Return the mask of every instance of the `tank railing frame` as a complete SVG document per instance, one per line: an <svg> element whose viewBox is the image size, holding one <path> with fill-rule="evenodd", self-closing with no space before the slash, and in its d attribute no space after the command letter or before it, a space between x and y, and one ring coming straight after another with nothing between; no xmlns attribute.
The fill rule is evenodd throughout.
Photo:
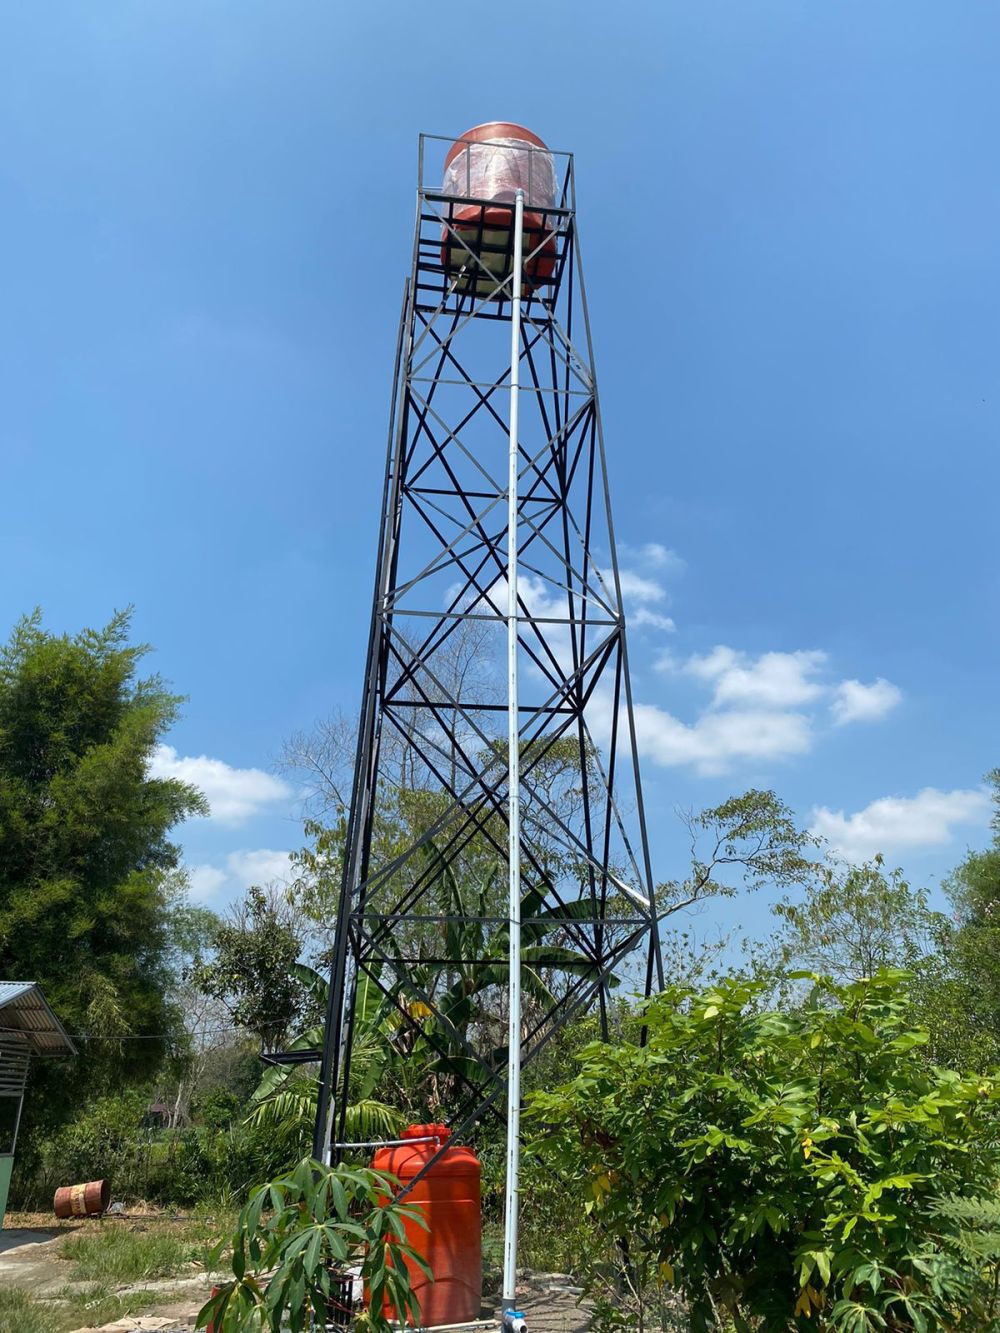
<svg viewBox="0 0 1000 1333"><path fill-rule="evenodd" d="M417 373L429 360L433 360L437 353L433 349L422 361L415 364L413 360L437 318L449 311L448 301L451 296L462 298L470 294L473 298L472 309L461 315L460 321L450 334L448 339L453 339L465 325L486 313L491 302L496 302L501 314L505 302L511 301L512 271L500 276L494 274L448 219L420 212L418 226L425 221L443 225L449 237L468 253L473 266L471 280L476 283L483 281L491 284L491 289L483 293L460 288L458 284L469 265L465 265L446 286L427 289L441 293L442 298L435 307L430 307L431 319L413 342L409 350L408 376ZM421 272L442 272L447 279L447 271L444 266L428 265L420 249L422 238L418 232L415 290L420 288L419 277ZM541 242L529 255L526 262L541 254L549 238L543 235ZM506 254L506 247L489 246L491 251ZM546 294L546 299L556 300L557 288ZM483 223L480 219L479 228L481 246L482 242ZM428 309L417 302L417 308L424 313ZM571 229L567 227L561 234L568 237Z"/></svg>
<svg viewBox="0 0 1000 1333"><path fill-rule="evenodd" d="M446 217L440 214L421 212L421 220L445 226L448 234L448 244L457 243L483 271L484 275L499 288L510 285L510 273L500 278L482 261L481 254L492 255L512 256L512 250L507 244L487 241L484 234L486 228L481 218L478 225L477 250L473 250L458 230L453 216ZM569 235L569 228L560 225L550 231L546 229L543 222L541 241L522 258L525 265L541 256L550 238ZM554 279L538 277L531 280L539 285L550 285ZM506 208L507 204L491 205L497 208ZM561 217L570 218L570 214L563 212ZM556 213L556 209L545 211ZM532 228L533 237L536 229Z"/></svg>
<svg viewBox="0 0 1000 1333"><path fill-rule="evenodd" d="M513 217L514 206L510 201L478 196L448 194L439 188L433 189L420 190L421 198L434 202L442 202L450 204L469 204L494 209L509 209ZM575 215L575 209L558 204L546 205L538 204L531 207L528 211L533 214L552 215L560 217L570 217Z"/></svg>
<svg viewBox="0 0 1000 1333"><path fill-rule="evenodd" d="M415 308L423 318L429 315L433 323L439 316L457 314L460 306L469 314L466 302L471 293L467 286L461 286L461 273L450 270L439 256L442 243L441 229L447 227L447 219L428 209L421 210L414 285ZM525 294L523 299L525 312L545 309L547 317L551 317L566 270L568 253L576 225L568 220L553 233L557 241L556 270L551 276L538 279L537 290ZM492 280L497 284L485 298L478 292L474 317L488 320L509 319L509 281L497 282L495 273ZM456 238L456 244L463 244L462 238Z"/></svg>
<svg viewBox="0 0 1000 1333"><path fill-rule="evenodd" d="M473 319L508 319L512 272L499 276L484 261L490 255L506 257L505 269L512 265L512 229L507 229L508 240L498 243L484 240L485 225L481 216L475 246L455 227L453 214L456 198L435 193L419 193L414 296L417 311L431 315L432 324L441 315L458 312L458 306L470 295L474 298L473 307L462 312L461 325ZM536 308L543 307L549 320L557 302L575 229L574 215L570 209L535 210L542 218L541 239L528 253L525 264L541 257L546 247L555 241L555 265L552 275L532 278L538 288L522 296L525 316L537 327ZM448 267L440 257L441 244L467 251L470 263L457 270ZM512 211L513 205L485 200L472 202ZM425 340L426 328L418 337L411 353ZM433 204L447 204L447 213L437 210ZM489 284L489 290L477 291L477 284ZM550 214L553 225L545 227ZM437 281L420 281L430 277Z"/></svg>
<svg viewBox="0 0 1000 1333"><path fill-rule="evenodd" d="M421 209L420 222L447 227L451 237L475 259L477 255L457 231L454 210L456 204L471 204L482 209L509 210L513 220L514 208L505 201L443 195L439 192L421 192L421 199L428 204L443 203L448 205L448 214ZM554 207L546 208L540 207L532 211L534 216L541 217L542 242L524 256L525 266L538 256L549 239L569 235L574 214L572 210ZM509 245L488 241L481 235L476 238L479 251L484 253L510 256L512 251ZM539 229L533 225L525 229L534 237ZM419 242L427 245L431 239L420 236ZM488 226L480 220L479 231L484 232ZM551 279L533 278L540 284L552 281ZM556 220L551 228L546 225L550 216ZM496 280L496 275L487 269L489 276ZM489 230L501 230L492 226Z"/></svg>
<svg viewBox="0 0 1000 1333"><path fill-rule="evenodd" d="M532 203L530 190L534 155L539 154L547 157L552 161L555 184L555 196L563 200L559 207L576 212L574 153L535 146L525 141L524 146L517 151L528 153L528 186L525 203L528 211L537 211ZM510 147L503 138L481 139L421 133L419 137L418 154L418 190L422 193L433 189L440 193L444 170L442 154L441 169L436 175L436 186L425 183L425 170L427 166L425 145L429 143L439 143L447 146L445 153L452 145ZM471 154L466 153L467 165L467 181L471 188ZM445 196L451 198L461 198L464 196Z"/></svg>
<svg viewBox="0 0 1000 1333"><path fill-rule="evenodd" d="M484 260L490 256L504 258L506 270L513 264L512 228L496 227L488 230L505 232L508 239L500 241L486 239L485 209L510 211L513 222L514 207L506 202L423 191L421 195L417 252L417 272L440 274L449 291L459 293L469 289L458 286L468 264L460 270L453 269L437 256L443 243L450 249L456 246L468 253L475 270L463 280L476 282L493 281L494 289L485 295L488 300L510 301L509 274L501 281ZM573 230L573 210L556 207L532 209L532 216L540 219L539 226L527 227L531 240L523 261L525 268L535 261L540 261L547 247L555 245L553 272L548 275L530 274L532 288L522 293L522 301L530 301L538 288L555 299L565 265L567 245ZM476 228L475 249L459 228L459 224L467 231L468 223L457 223L454 214L456 205L479 207L480 215ZM423 224L444 229L440 236L423 234ZM418 289L439 291L445 288L432 287L418 282ZM448 206L446 212L434 209L435 204Z"/></svg>
<svg viewBox="0 0 1000 1333"><path fill-rule="evenodd" d="M411 1144L430 1143L440 1144L446 1141L451 1135L428 1135L426 1136L412 1136L407 1138L374 1140L355 1142L336 1142L331 1145L338 1149L353 1149L407 1146Z"/></svg>

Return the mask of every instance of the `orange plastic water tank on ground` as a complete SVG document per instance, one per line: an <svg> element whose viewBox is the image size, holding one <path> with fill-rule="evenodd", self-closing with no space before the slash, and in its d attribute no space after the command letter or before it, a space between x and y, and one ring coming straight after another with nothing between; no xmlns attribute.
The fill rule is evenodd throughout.
<svg viewBox="0 0 1000 1333"><path fill-rule="evenodd" d="M479 1319L482 1293L481 1168L475 1153L468 1147L450 1146L404 1199L405 1203L419 1208L427 1225L427 1230L415 1223L406 1223L407 1240L427 1262L435 1278L431 1283L415 1265L409 1265L411 1284L420 1304L420 1322L427 1326L455 1324ZM451 1134L445 1125L432 1124L412 1126L402 1133L404 1139L432 1138L436 1140L380 1149L374 1156L374 1169L397 1177L404 1186L416 1177ZM396 1313L388 1306L385 1313L392 1319Z"/></svg>
<svg viewBox="0 0 1000 1333"><path fill-rule="evenodd" d="M523 215L524 281L527 291L552 277L557 247L543 211L555 206L556 181L553 157L542 140L527 128L510 122L492 122L475 127L451 145L445 159L443 192L451 196L508 205L492 208L481 202L449 206L451 228L443 228L442 261L449 272L467 271L459 281L460 288L487 295L510 268L512 203L519 188L525 192L525 210Z"/></svg>

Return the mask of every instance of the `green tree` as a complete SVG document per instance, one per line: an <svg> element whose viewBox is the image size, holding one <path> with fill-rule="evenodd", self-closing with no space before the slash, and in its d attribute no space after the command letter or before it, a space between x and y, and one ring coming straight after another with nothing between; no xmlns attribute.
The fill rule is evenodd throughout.
<svg viewBox="0 0 1000 1333"><path fill-rule="evenodd" d="M993 790L994 812L992 822L993 840L986 849L970 852L943 885L952 905L952 919L939 930L940 962L936 973L928 977L928 1002L935 1014L935 1034L942 1050L957 1064L1000 1063L1000 769L994 769L986 778Z"/></svg>
<svg viewBox="0 0 1000 1333"><path fill-rule="evenodd" d="M888 967L915 968L933 948L938 918L929 908L926 891L912 889L899 869L886 873L881 855L860 866L822 866L800 900L784 899L772 908L782 924L772 949L777 969L802 968L828 975L843 982L860 980Z"/></svg>
<svg viewBox="0 0 1000 1333"><path fill-rule="evenodd" d="M295 967L305 942L292 907L282 894L253 885L209 935L210 957L194 966L193 981L203 993L222 1003L234 1024L255 1036L267 1052L280 1048L292 1030L314 1015L314 997Z"/></svg>
<svg viewBox="0 0 1000 1333"><path fill-rule="evenodd" d="M106 627L69 636L45 631L38 611L20 621L0 653L0 977L37 981L70 1033L84 1034L84 1057L70 1080L63 1071L48 1077L46 1095L34 1094L27 1103L30 1115L56 1116L61 1105L55 1089L71 1085L74 1099L98 1086L141 1078L155 1069L165 1052L164 1035L179 1026L167 996L170 979L172 872L179 858L169 832L186 816L209 812L202 794L183 782L150 776L150 761L156 744L175 719L181 700L156 675L140 678L137 673L148 646L129 642L130 612L116 614Z"/></svg>
<svg viewBox="0 0 1000 1333"><path fill-rule="evenodd" d="M677 1288L688 1302L694 1330L920 1330L992 1327L994 1292L980 1257L963 1261L959 1219L941 1201L946 1196L988 1200L995 1197L1000 1169L1000 1083L930 1067L920 1053L929 1035L915 1025L901 972L884 972L843 987L814 974L815 1002L790 1013L761 1010L767 984L731 976L703 993L673 987L649 1004L647 1043L594 1044L582 1053L580 1074L571 1082L532 1097L529 1113L540 1127L534 1147L564 1175L567 1186L622 1244L634 1310L619 1326L648 1329L648 1297L664 1286Z"/></svg>
<svg viewBox="0 0 1000 1333"><path fill-rule="evenodd" d="M682 816L690 837L690 872L684 880L665 882L657 887L657 900L664 916L683 911L713 896L733 897L740 891L755 891L764 887L787 888L794 884L810 884L819 868L813 856L818 840L798 828L792 810L770 790L752 789L698 813L688 812Z"/></svg>

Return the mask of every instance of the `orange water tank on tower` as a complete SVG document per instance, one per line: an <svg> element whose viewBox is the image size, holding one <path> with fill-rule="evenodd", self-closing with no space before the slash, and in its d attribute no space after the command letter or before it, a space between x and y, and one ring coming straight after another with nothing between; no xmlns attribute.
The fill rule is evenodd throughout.
<svg viewBox="0 0 1000 1333"><path fill-rule="evenodd" d="M510 122L492 122L474 127L451 145L446 156L442 193L475 202L450 204L449 225L443 229L442 260L449 273L467 270L457 283L461 289L486 294L509 272L512 241L513 202L517 188L525 192L525 210L523 216L524 285L527 292L551 278L555 267L556 245L545 211L555 206L556 181L553 157L542 140L527 128Z"/></svg>
<svg viewBox="0 0 1000 1333"><path fill-rule="evenodd" d="M462 1323L479 1319L482 1293L482 1266L480 1164L471 1148L450 1145L402 1202L418 1207L428 1227L406 1222L407 1241L427 1262L435 1279L432 1283L416 1265L408 1265L412 1287L419 1301L421 1324L430 1326ZM451 1134L447 1126L434 1124L412 1126L403 1132L403 1139L431 1139L378 1150L374 1158L374 1169L397 1177L404 1187L419 1174ZM387 1302L386 1315L391 1318L398 1317Z"/></svg>

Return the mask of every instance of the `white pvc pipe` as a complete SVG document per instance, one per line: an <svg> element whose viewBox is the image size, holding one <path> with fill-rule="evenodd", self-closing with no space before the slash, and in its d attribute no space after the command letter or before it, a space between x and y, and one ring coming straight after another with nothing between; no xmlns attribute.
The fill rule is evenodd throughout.
<svg viewBox="0 0 1000 1333"><path fill-rule="evenodd" d="M521 920L518 661L518 439L519 369L521 350L521 316L524 191L519 189L515 196L512 285L508 495L507 564L508 599L507 616L508 672L509 976L507 1168L506 1179L503 1290L502 1295L504 1308L516 1308L519 1184L521 1075Z"/></svg>

